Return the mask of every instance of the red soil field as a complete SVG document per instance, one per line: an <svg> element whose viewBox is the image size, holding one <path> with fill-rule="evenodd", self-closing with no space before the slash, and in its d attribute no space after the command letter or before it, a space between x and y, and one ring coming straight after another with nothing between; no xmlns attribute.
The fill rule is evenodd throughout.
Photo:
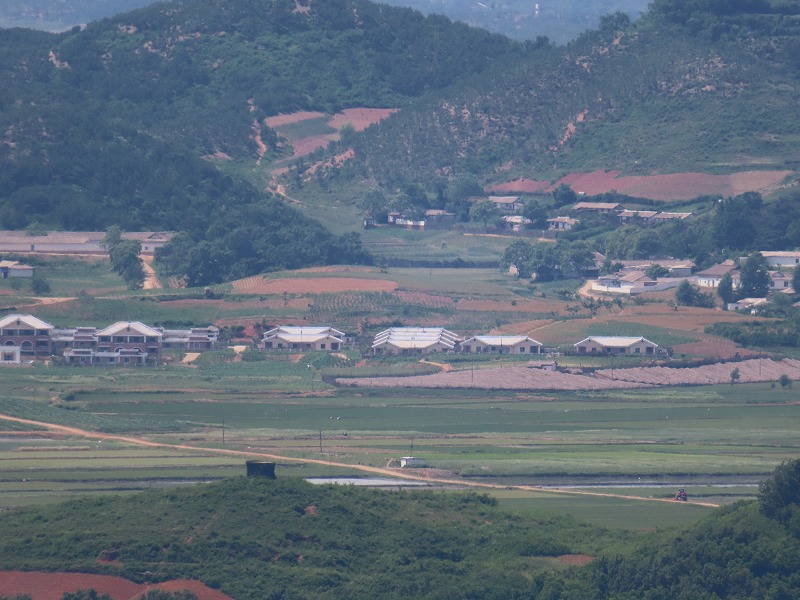
<svg viewBox="0 0 800 600"><path fill-rule="evenodd" d="M716 175L697 173L681 173L645 176L620 176L620 171L607 171L600 170L590 173L574 173L566 175L553 184L538 181L523 179L493 186L490 191L512 193L531 193L541 191L550 192L560 184L568 184L575 192L593 195L614 191L632 196L665 201L690 199L703 195L733 196L750 191L766 191L774 189L779 186L782 180L793 173L792 171L746 171L725 175Z"/></svg>
<svg viewBox="0 0 800 600"><path fill-rule="evenodd" d="M335 114L329 122L330 126L338 130L343 126L348 123L352 125L356 131L362 131L371 125L380 121L386 118L400 109L393 108L354 108L347 109Z"/></svg>
<svg viewBox="0 0 800 600"><path fill-rule="evenodd" d="M282 114L264 119L264 122L268 127L273 128L306 120L324 117L325 113L320 112L302 111L288 114Z"/></svg>
<svg viewBox="0 0 800 600"><path fill-rule="evenodd" d="M233 600L232 598L218 591L214 590L195 580L177 580L156 584L138 584L120 577L75 573L60 573L0 571L0 596L12 596L20 594L30 595L33 600L60 600L64 592L74 592L80 590L94 589L99 594L106 594L117 600L136 600L151 590L178 591L186 589L194 593L201 600Z"/></svg>

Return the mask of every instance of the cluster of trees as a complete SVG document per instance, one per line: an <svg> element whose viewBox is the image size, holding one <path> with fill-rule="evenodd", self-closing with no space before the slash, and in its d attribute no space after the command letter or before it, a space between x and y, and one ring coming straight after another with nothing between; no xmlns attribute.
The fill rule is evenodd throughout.
<svg viewBox="0 0 800 600"><path fill-rule="evenodd" d="M535 275L538 281L550 281L567 277L576 277L594 266L594 255L586 242L581 241L571 242L564 240L560 240L555 243L533 243L523 240L517 240L507 247L501 259L500 267L506 269L513 265L517 270L518 277L525 278Z"/></svg>
<svg viewBox="0 0 800 600"><path fill-rule="evenodd" d="M142 287L145 277L143 262L140 256L141 248L141 243L135 240L123 240L122 231L117 225L109 227L101 243L108 253L112 269L124 279L130 290Z"/></svg>

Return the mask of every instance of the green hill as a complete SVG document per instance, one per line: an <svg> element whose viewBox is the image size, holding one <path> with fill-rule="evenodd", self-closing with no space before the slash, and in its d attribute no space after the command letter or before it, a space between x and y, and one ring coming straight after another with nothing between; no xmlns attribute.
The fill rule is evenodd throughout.
<svg viewBox="0 0 800 600"><path fill-rule="evenodd" d="M48 509L0 514L0 566L30 570L63 570L120 574L137 581L148 570L156 581L182 577L196 578L239 600L274 598L420 598L465 597L506 599L527 597L531 578L547 557L590 550L592 545L575 539L599 536L601 532L567 519L525 519L500 511L491 498L470 493L384 492L352 486L316 486L297 480L272 481L237 478L215 484L133 495L124 498L83 500ZM113 554L118 567L97 563L99 554Z"/></svg>
<svg viewBox="0 0 800 600"><path fill-rule="evenodd" d="M530 53L513 65L424 100L365 133L354 143L357 159L352 168L360 175L370 175L391 185L466 172L487 180L508 180L520 176L549 179L571 171L618 169L631 175L687 171L720 172L747 168L796 169L800 161L797 90L800 83L800 2L701 2L686 0L652 2L650 12L634 23L621 13L602 19L600 29L587 33L564 49L550 49Z"/></svg>
<svg viewBox="0 0 800 600"><path fill-rule="evenodd" d="M740 503L718 510L687 530L618 535L564 518L529 518L501 511L490 497L461 492L379 491L351 486L314 486L298 480L258 480L237 478L211 484L104 499L85 499L47 508L19 510L0 515L0 568L109 573L140 581L144 573L153 581L193 577L239 600L270 598L534 598L538 600L614 600L670 598L690 600L794 598L800 585L800 539L797 516L800 505L800 461L782 464L762 487L759 502ZM567 570L554 556L588 553L594 558L586 567ZM113 563L97 559L112 556Z"/></svg>

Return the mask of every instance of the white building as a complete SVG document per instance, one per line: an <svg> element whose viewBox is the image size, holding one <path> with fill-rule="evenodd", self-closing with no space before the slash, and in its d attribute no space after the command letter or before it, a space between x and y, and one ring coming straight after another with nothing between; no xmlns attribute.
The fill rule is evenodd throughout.
<svg viewBox="0 0 800 600"><path fill-rule="evenodd" d="M425 354L454 350L459 340L458 335L443 328L398 327L385 330L376 335L372 346L373 354L398 354L402 355Z"/></svg>
<svg viewBox="0 0 800 600"><path fill-rule="evenodd" d="M762 251L761 254L766 260L770 267L784 268L789 267L793 268L800 265L800 251Z"/></svg>
<svg viewBox="0 0 800 600"><path fill-rule="evenodd" d="M344 333L329 326L279 326L264 333L259 347L268 350L299 350L308 351L317 350L336 351L341 350L344 345Z"/></svg>
<svg viewBox="0 0 800 600"><path fill-rule="evenodd" d="M600 354L631 355L635 356L642 355L654 355L658 353L659 346L643 337L605 336L591 336L573 345L578 354Z"/></svg>
<svg viewBox="0 0 800 600"><path fill-rule="evenodd" d="M486 335L474 336L461 342L460 349L466 353L487 353L510 354L537 354L541 352L542 344L539 342L527 336L522 336L500 335L496 336Z"/></svg>

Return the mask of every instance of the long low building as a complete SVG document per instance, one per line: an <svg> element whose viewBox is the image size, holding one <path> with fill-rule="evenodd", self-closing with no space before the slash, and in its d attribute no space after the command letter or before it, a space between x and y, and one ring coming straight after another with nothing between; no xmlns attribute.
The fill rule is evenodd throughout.
<svg viewBox="0 0 800 600"><path fill-rule="evenodd" d="M376 335L372 347L373 354L397 354L402 355L425 354L448 351L454 351L459 341L459 337L454 333L443 328L395 327L383 331Z"/></svg>
<svg viewBox="0 0 800 600"><path fill-rule="evenodd" d="M42 235L29 235L24 231L0 231L0 252L32 253L73 254L104 254L108 251L101 244L107 232L65 232L59 231L49 232ZM141 243L141 254L153 255L155 250L167 243L174 237L175 232L123 232L121 237L125 240L134 240Z"/></svg>
<svg viewBox="0 0 800 600"><path fill-rule="evenodd" d="M579 342L574 344L577 354L602 354L625 355L656 355L659 351L659 346L643 337L607 336L590 336Z"/></svg>
<svg viewBox="0 0 800 600"><path fill-rule="evenodd" d="M540 354L543 344L527 336L497 335L478 335L462 341L460 345L462 352L469 353L488 353L511 354Z"/></svg>
<svg viewBox="0 0 800 600"><path fill-rule="evenodd" d="M270 350L339 351L344 345L344 333L329 326L279 326L264 333L259 345L262 349Z"/></svg>

